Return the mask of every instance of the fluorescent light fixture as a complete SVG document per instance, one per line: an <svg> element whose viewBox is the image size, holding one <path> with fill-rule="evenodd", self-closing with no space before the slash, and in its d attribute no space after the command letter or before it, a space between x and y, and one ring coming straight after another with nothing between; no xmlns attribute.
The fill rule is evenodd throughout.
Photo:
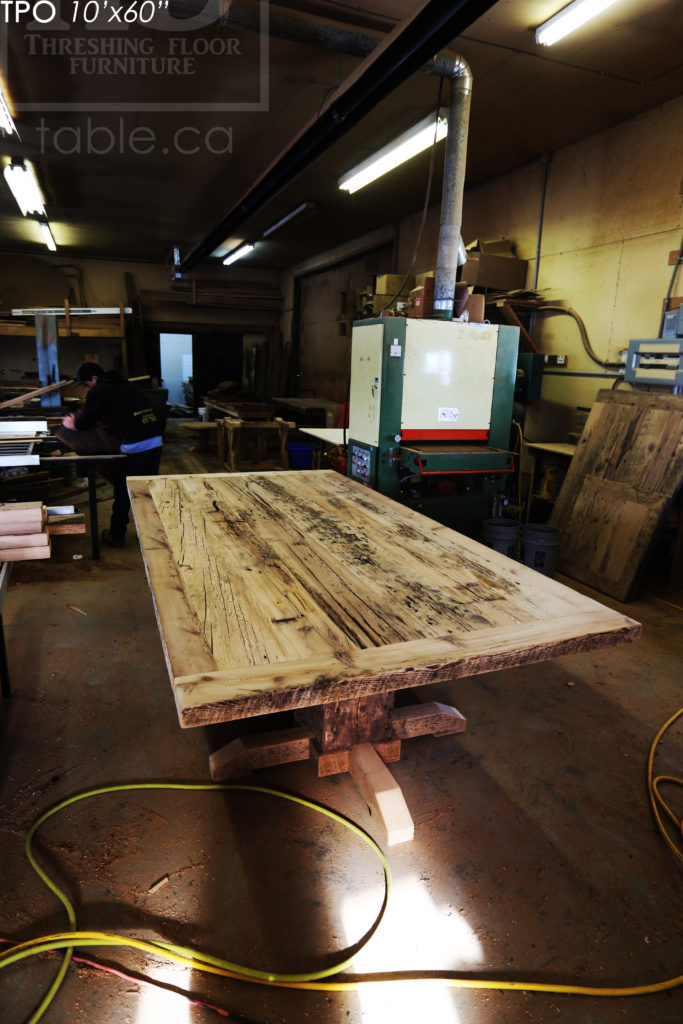
<svg viewBox="0 0 683 1024"><path fill-rule="evenodd" d="M575 0L545 22L536 29L536 43L543 45L552 45L580 27L612 5L617 0Z"/></svg>
<svg viewBox="0 0 683 1024"><path fill-rule="evenodd" d="M250 252L254 249L254 244L246 243L229 253L223 261L223 264L227 266L235 262Z"/></svg>
<svg viewBox="0 0 683 1024"><path fill-rule="evenodd" d="M18 134L12 116L9 103L5 93L4 86L0 78L0 129L7 134Z"/></svg>
<svg viewBox="0 0 683 1024"><path fill-rule="evenodd" d="M34 172L29 162L14 164L10 164L5 167L4 176L22 213L26 215L32 213L45 215L44 201Z"/></svg>
<svg viewBox="0 0 683 1024"><path fill-rule="evenodd" d="M447 135L447 118L445 109L440 109L435 127L435 114L429 115L382 149L339 179L339 188L353 193L382 176L431 146L436 137L437 142Z"/></svg>
<svg viewBox="0 0 683 1024"><path fill-rule="evenodd" d="M271 235L285 226L296 220L299 221L315 213L316 208L314 203L305 201L262 232L262 237L265 238Z"/></svg>
<svg viewBox="0 0 683 1024"><path fill-rule="evenodd" d="M39 222L39 224L44 241L47 247L51 251L56 251L57 248L49 227L48 222Z"/></svg>

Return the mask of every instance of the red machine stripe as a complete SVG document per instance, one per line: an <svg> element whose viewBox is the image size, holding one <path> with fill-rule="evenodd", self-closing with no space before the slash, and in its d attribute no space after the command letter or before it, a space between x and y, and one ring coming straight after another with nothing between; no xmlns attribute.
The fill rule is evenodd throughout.
<svg viewBox="0 0 683 1024"><path fill-rule="evenodd" d="M401 432L401 437L402 441L411 440L488 440L488 430L467 430L445 429L443 430L406 430Z"/></svg>

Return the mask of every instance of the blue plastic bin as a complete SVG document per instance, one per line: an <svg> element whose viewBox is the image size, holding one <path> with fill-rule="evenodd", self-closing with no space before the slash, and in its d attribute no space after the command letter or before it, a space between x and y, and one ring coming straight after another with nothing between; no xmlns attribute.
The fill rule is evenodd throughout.
<svg viewBox="0 0 683 1024"><path fill-rule="evenodd" d="M311 469L314 446L304 443L291 443L286 445L291 469Z"/></svg>

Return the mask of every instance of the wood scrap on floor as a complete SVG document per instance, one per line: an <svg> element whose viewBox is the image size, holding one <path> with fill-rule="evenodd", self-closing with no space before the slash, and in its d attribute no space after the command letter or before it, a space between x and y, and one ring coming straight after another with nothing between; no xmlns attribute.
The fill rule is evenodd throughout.
<svg viewBox="0 0 683 1024"><path fill-rule="evenodd" d="M557 564L559 571L621 601L627 601L633 598L663 523L683 484L683 396L648 393L603 390L599 392L583 431L549 521L560 530L562 540Z"/></svg>

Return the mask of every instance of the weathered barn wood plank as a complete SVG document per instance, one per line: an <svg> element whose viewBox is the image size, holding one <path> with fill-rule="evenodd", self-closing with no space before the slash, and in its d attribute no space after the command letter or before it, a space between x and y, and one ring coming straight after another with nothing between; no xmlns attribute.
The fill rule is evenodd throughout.
<svg viewBox="0 0 683 1024"><path fill-rule="evenodd" d="M635 582L633 565L642 564L668 503L668 496L655 493L644 493L631 486L619 482L588 476L584 480L566 524L566 535L572 537L571 560L571 576L624 602L631 598Z"/></svg>
<svg viewBox="0 0 683 1024"><path fill-rule="evenodd" d="M622 601L629 600L634 594L666 513L683 483L683 396L640 392L600 391L588 418L549 521L560 529L562 541L557 564L560 571Z"/></svg>

